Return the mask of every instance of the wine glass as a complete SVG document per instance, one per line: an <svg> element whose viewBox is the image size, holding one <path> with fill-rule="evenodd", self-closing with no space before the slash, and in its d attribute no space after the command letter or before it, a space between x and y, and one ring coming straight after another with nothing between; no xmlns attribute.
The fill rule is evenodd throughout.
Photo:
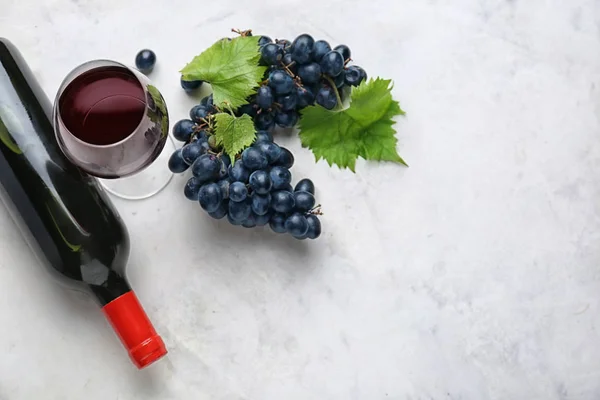
<svg viewBox="0 0 600 400"><path fill-rule="evenodd" d="M87 173L98 178L103 187L112 194L128 199L145 199L161 191L169 182L174 174L166 168L168 157L176 147L168 135L169 124L166 104L158 89L152 85L148 78L137 70L111 60L93 60L79 66L69 73L60 86L53 106L53 124L59 146L69 160ZM163 162L155 162L159 157L164 158Z"/></svg>

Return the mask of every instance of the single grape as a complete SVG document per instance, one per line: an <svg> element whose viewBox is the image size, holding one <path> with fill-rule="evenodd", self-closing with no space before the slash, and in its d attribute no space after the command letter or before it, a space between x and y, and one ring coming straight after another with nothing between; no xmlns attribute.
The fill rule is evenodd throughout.
<svg viewBox="0 0 600 400"><path fill-rule="evenodd" d="M203 182L211 181L218 177L218 173L222 163L215 155L209 154L203 154L195 160L192 166L192 174Z"/></svg>
<svg viewBox="0 0 600 400"><path fill-rule="evenodd" d="M250 103L252 104L246 104L239 107L237 111L239 115L240 116L244 114L246 114L252 117L256 116L258 107L257 105ZM256 99L252 100L255 101L255 100Z"/></svg>
<svg viewBox="0 0 600 400"><path fill-rule="evenodd" d="M291 179L291 174L288 168L280 166L274 166L271 170L269 174L272 182L272 188L275 190L282 189L285 185L290 183Z"/></svg>
<svg viewBox="0 0 600 400"><path fill-rule="evenodd" d="M337 51L333 50L324 55L320 62L321 69L322 73L331 76L329 77L334 77L338 75L342 72L344 65L344 60L342 54Z"/></svg>
<svg viewBox="0 0 600 400"><path fill-rule="evenodd" d="M317 216L313 215L309 215L306 217L308 224L307 237L310 239L315 239L319 237L321 233L321 225L320 221Z"/></svg>
<svg viewBox="0 0 600 400"><path fill-rule="evenodd" d="M260 130L267 130L271 129L274 125L275 124L273 115L270 113L266 112L262 112L262 113L256 115L254 119L255 127Z"/></svg>
<svg viewBox="0 0 600 400"><path fill-rule="evenodd" d="M251 206L249 202L245 201L240 202L230 201L229 206L228 214L232 220L242 222L251 214Z"/></svg>
<svg viewBox="0 0 600 400"><path fill-rule="evenodd" d="M205 118L209 115L209 111L207 107L203 105L196 105L191 109L189 114L192 121L193 121L197 123L202 123Z"/></svg>
<svg viewBox="0 0 600 400"><path fill-rule="evenodd" d="M246 183L248 180L250 172L243 165L239 160L233 165L229 165L228 172L229 177L232 182L239 182Z"/></svg>
<svg viewBox="0 0 600 400"><path fill-rule="evenodd" d="M360 68L362 77L362 80L365 81L368 79L368 76L366 72L363 68L359 67L357 68Z"/></svg>
<svg viewBox="0 0 600 400"><path fill-rule="evenodd" d="M319 91L316 97L316 103L329 110L334 109L337 104L337 99L335 94L334 89L330 88L331 87L323 86Z"/></svg>
<svg viewBox="0 0 600 400"><path fill-rule="evenodd" d="M213 94L211 93L210 95L205 97L201 100L200 104L205 106L210 109L212 106L213 108Z"/></svg>
<svg viewBox="0 0 600 400"><path fill-rule="evenodd" d="M305 216L300 213L295 212L286 219L285 224L286 231L296 237L301 237L307 233L308 229L308 222Z"/></svg>
<svg viewBox="0 0 600 400"><path fill-rule="evenodd" d="M351 52L349 47L343 44L342 44L335 47L334 50L340 52L342 55L345 62L351 58Z"/></svg>
<svg viewBox="0 0 600 400"><path fill-rule="evenodd" d="M331 51L331 47L327 41L323 40L319 40L314 43L313 48L313 52L312 56L314 61L319 62L320 62L324 55Z"/></svg>
<svg viewBox="0 0 600 400"><path fill-rule="evenodd" d="M231 160L229 156L230 155L225 154L221 154L221 156L220 156L223 163L226 167L229 167L231 164Z"/></svg>
<svg viewBox="0 0 600 400"><path fill-rule="evenodd" d="M275 70L270 73L268 79L269 85L277 95L281 95L290 93L294 86L294 82L291 76L285 72L281 70Z"/></svg>
<svg viewBox="0 0 600 400"><path fill-rule="evenodd" d="M364 74L363 76L364 70L357 66L350 66L345 70L344 77L346 84L352 86L359 86L364 79Z"/></svg>
<svg viewBox="0 0 600 400"><path fill-rule="evenodd" d="M274 99L273 95L272 90L269 86L261 86L257 92L256 100L256 104L261 108L266 110L270 108L273 103Z"/></svg>
<svg viewBox="0 0 600 400"><path fill-rule="evenodd" d="M293 189L292 185L289 183L285 185L281 190L283 190L288 191L292 193L294 192Z"/></svg>
<svg viewBox="0 0 600 400"><path fill-rule="evenodd" d="M217 184L221 191L222 198L225 199L229 199L229 191L230 183L228 179L222 179L217 182Z"/></svg>
<svg viewBox="0 0 600 400"><path fill-rule="evenodd" d="M262 215L260 215L256 214L254 218L255 218L256 226L263 226L269 223L270 220L272 215L272 210L268 210L266 214Z"/></svg>
<svg viewBox="0 0 600 400"><path fill-rule="evenodd" d="M277 160L281 154L281 148L276 144L272 142L258 142L252 146L259 148L265 155L269 164L271 164Z"/></svg>
<svg viewBox="0 0 600 400"><path fill-rule="evenodd" d="M249 183L254 192L259 194L264 195L269 193L272 187L272 182L269 175L270 174L263 170L258 170L251 174L249 179Z"/></svg>
<svg viewBox="0 0 600 400"><path fill-rule="evenodd" d="M345 73L342 73L340 74L334 78L333 79L336 86L336 88L341 89L345 84Z"/></svg>
<svg viewBox="0 0 600 400"><path fill-rule="evenodd" d="M184 119L175 123L173 127L173 137L177 140L183 142L187 142L191 136L194 131L196 124L192 121L188 119Z"/></svg>
<svg viewBox="0 0 600 400"><path fill-rule="evenodd" d="M273 141L273 137L270 132L269 132L265 130L258 130L256 134L256 139L255 143L264 142L271 142Z"/></svg>
<svg viewBox="0 0 600 400"><path fill-rule="evenodd" d="M204 82L205 81L199 80L194 80L192 81L184 80L182 75L180 82L181 86L186 92L190 92L197 89L201 87Z"/></svg>
<svg viewBox="0 0 600 400"><path fill-rule="evenodd" d="M175 151L170 157L168 163L168 167L172 172L177 173L181 173L187 170L189 166L184 160L182 156L182 149L180 148Z"/></svg>
<svg viewBox="0 0 600 400"><path fill-rule="evenodd" d="M227 214L228 210L228 202L226 201L222 201L216 210L212 212L208 212L209 216L210 216L215 219L220 219L224 218Z"/></svg>
<svg viewBox="0 0 600 400"><path fill-rule="evenodd" d="M281 111L275 115L275 123L280 126L285 128L289 128L295 126L298 120L298 115L296 111Z"/></svg>
<svg viewBox="0 0 600 400"><path fill-rule="evenodd" d="M208 145L205 141L194 141L182 147L182 158L188 165L192 165L197 158L206 153Z"/></svg>
<svg viewBox="0 0 600 400"><path fill-rule="evenodd" d="M283 56L283 52L281 48L275 44L269 43L261 48L261 65L270 65L277 64L281 60Z"/></svg>
<svg viewBox="0 0 600 400"><path fill-rule="evenodd" d="M279 147L281 148L281 153L278 159L272 165L281 166L289 169L293 166L294 162L294 157L292 153L287 149L283 147Z"/></svg>
<svg viewBox="0 0 600 400"><path fill-rule="evenodd" d="M208 137L208 135L207 131L202 129L203 130L196 130L191 139L190 142L201 141L207 141Z"/></svg>
<svg viewBox="0 0 600 400"><path fill-rule="evenodd" d="M304 211L308 211L313 208L315 204L315 200L314 196L310 193L305 191L295 191L294 194L295 202L295 206L297 210Z"/></svg>
<svg viewBox="0 0 600 400"><path fill-rule="evenodd" d="M313 182L309 179L306 178L301 180L295 185L294 191L302 191L307 192L313 195L314 195L315 191L315 186Z"/></svg>
<svg viewBox="0 0 600 400"><path fill-rule="evenodd" d="M226 166L222 159L218 157L217 157L219 161L219 169L216 180L220 180L227 179L228 177L228 166Z"/></svg>
<svg viewBox="0 0 600 400"><path fill-rule="evenodd" d="M290 111L295 109L297 104L297 99L296 94L293 90L292 92L286 95L278 96L276 101L281 107L284 111Z"/></svg>
<svg viewBox="0 0 600 400"><path fill-rule="evenodd" d="M246 228L252 228L256 226L255 215L251 212L246 219L242 222L242 226Z"/></svg>
<svg viewBox="0 0 600 400"><path fill-rule="evenodd" d="M302 34L295 39L292 44L290 53L292 54L292 59L300 64L303 64L310 61L314 44L314 40L313 37L307 34Z"/></svg>
<svg viewBox="0 0 600 400"><path fill-rule="evenodd" d="M202 187L203 182L199 180L199 179L195 177L191 177L186 183L184 187L184 194L187 199L194 201L198 201L199 192L201 187Z"/></svg>
<svg viewBox="0 0 600 400"><path fill-rule="evenodd" d="M286 213L291 212L295 205L294 195L288 191L278 190L271 193L271 207L277 212Z"/></svg>
<svg viewBox="0 0 600 400"><path fill-rule="evenodd" d="M315 96L311 89L307 88L308 87L299 86L297 89L297 107L301 109L310 105L314 104L315 98Z"/></svg>
<svg viewBox="0 0 600 400"><path fill-rule="evenodd" d="M321 75L321 68L319 64L315 62L313 62L306 64L298 66L298 71L297 75L301 78L302 82L306 84L311 84L319 82Z"/></svg>
<svg viewBox="0 0 600 400"><path fill-rule="evenodd" d="M232 218L231 214L229 213L229 209L231 205L231 202L227 205L228 209L227 218L230 223L230 224L238 226L242 225L242 221L244 220L239 220L239 221Z"/></svg>
<svg viewBox="0 0 600 400"><path fill-rule="evenodd" d="M217 210L222 200L221 192L219 186L215 183L210 183L202 186L199 192L198 199L201 206L205 211L209 212L213 212Z"/></svg>
<svg viewBox="0 0 600 400"><path fill-rule="evenodd" d="M247 197L248 195L248 191L245 184L241 182L234 182L230 184L229 189L229 199L234 202L240 202L244 201Z"/></svg>
<svg viewBox="0 0 600 400"><path fill-rule="evenodd" d="M292 68L290 67L295 67L294 61L293 61L291 53L286 53L283 57L281 61L283 65L284 65L290 69Z"/></svg>
<svg viewBox="0 0 600 400"><path fill-rule="evenodd" d="M268 36L267 36L264 35L259 38L259 42L258 43L260 47L264 46L270 43L272 43L272 39Z"/></svg>
<svg viewBox="0 0 600 400"><path fill-rule="evenodd" d="M242 153L241 159L243 164L247 169L252 171L260 169L266 168L268 164L267 158L260 149L253 147L247 147Z"/></svg>
<svg viewBox="0 0 600 400"><path fill-rule="evenodd" d="M277 39L276 42L277 46L281 49L283 53L287 53L290 49L292 44L289 40L285 39Z"/></svg>
<svg viewBox="0 0 600 400"><path fill-rule="evenodd" d="M156 54L151 50L147 49L143 49L136 55L135 60L135 64L137 69L141 72L145 74L150 73L153 69L156 63Z"/></svg>
<svg viewBox="0 0 600 400"><path fill-rule="evenodd" d="M251 195L252 201L251 206L254 213L258 215L262 215L266 214L269 210L271 201L271 195L268 193L264 195L259 194L255 192Z"/></svg>
<svg viewBox="0 0 600 400"><path fill-rule="evenodd" d="M217 152L220 150L218 145L217 144L216 138L215 135L212 135L207 138L207 142L211 150L215 151L213 152Z"/></svg>
<svg viewBox="0 0 600 400"><path fill-rule="evenodd" d="M286 232L285 223L287 218L286 218L285 214L279 213L274 213L271 217L269 224L272 230L277 233L284 233Z"/></svg>

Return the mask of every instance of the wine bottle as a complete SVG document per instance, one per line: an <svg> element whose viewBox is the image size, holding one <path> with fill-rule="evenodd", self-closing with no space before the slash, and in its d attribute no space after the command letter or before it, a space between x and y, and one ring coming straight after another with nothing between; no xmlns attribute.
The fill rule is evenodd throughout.
<svg viewBox="0 0 600 400"><path fill-rule="evenodd" d="M69 162L58 146L51 122L51 104L18 51L8 40L0 38L0 196L32 249L55 278L64 285L90 294L98 303L137 367L142 369L167 353L164 343L153 327L126 278L125 270L130 248L128 231L122 220L95 178L87 174Z"/></svg>

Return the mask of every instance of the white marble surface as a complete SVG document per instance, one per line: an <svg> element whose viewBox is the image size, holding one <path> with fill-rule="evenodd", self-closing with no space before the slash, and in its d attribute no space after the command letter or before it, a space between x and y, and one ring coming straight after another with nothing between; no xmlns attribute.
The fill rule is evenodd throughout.
<svg viewBox="0 0 600 400"><path fill-rule="evenodd" d="M128 276L169 348L169 358L146 370L136 371L93 302L73 297L46 279L4 209L0 209L0 399L182 399L267 400L276 399L547 400L600 399L600 161L600 3L596 0L498 0L242 1L0 0L0 33L19 47L51 98L64 75L76 64L99 56L130 62L139 48L152 47L160 59L152 77L166 97L173 120L183 117L194 102L179 89L177 71L193 56L235 27L287 38L303 32L352 47L356 61L372 74L395 79L395 94L409 115L398 123L399 150L412 167L359 163L356 175L317 163L295 136L280 140L296 153L295 177L313 177L326 212L322 239L303 244L265 231L240 229L210 219L181 195L182 178L154 199L142 202L115 201L130 229L133 245Z"/></svg>

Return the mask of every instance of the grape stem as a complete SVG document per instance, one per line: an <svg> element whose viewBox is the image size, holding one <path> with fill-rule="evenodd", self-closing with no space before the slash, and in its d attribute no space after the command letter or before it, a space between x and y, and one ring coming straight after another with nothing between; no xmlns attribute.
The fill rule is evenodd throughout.
<svg viewBox="0 0 600 400"><path fill-rule="evenodd" d="M308 214L315 215L324 215L324 214L321 209L321 204L319 204L315 206L310 210L309 209Z"/></svg>
<svg viewBox="0 0 600 400"><path fill-rule="evenodd" d="M338 90L335 84L335 83L329 76L323 75L325 78L330 84L336 96L337 104L336 109L341 109L343 105L342 106L342 101Z"/></svg>

